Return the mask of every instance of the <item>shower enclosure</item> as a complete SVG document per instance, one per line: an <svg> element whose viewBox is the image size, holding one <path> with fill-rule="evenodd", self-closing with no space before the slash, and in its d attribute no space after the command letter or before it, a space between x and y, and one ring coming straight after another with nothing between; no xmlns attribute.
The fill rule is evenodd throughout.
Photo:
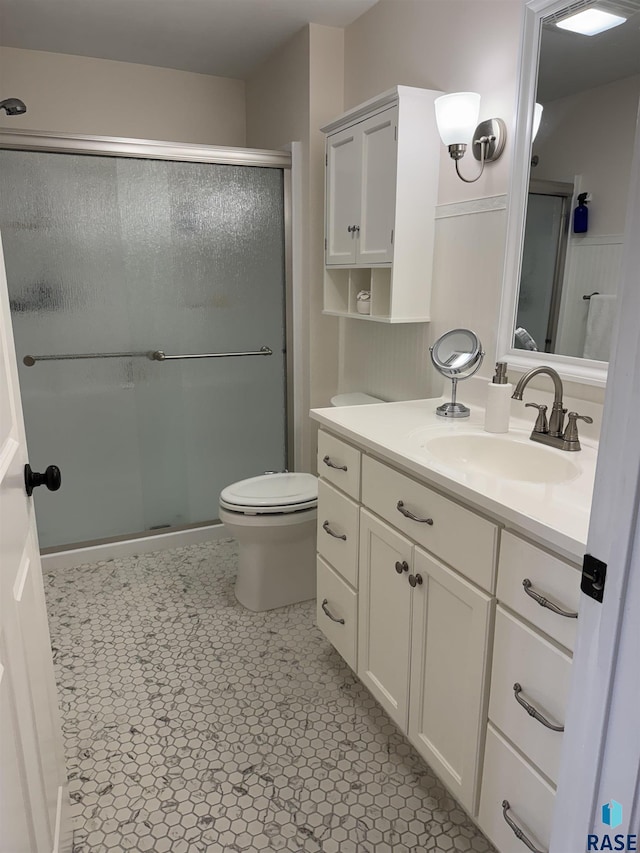
<svg viewBox="0 0 640 853"><path fill-rule="evenodd" d="M538 350L552 353L556 352L559 320L568 240L568 227L570 207L573 190L573 184L531 179L528 197L517 317L516 326L525 329L537 344Z"/></svg>
<svg viewBox="0 0 640 853"><path fill-rule="evenodd" d="M14 134L1 140L0 175L0 215L31 467L40 471L53 462L62 470L62 489L55 494L34 492L41 547L59 547L211 522L217 518L219 491L231 481L287 467L287 367L285 322L287 155L215 149L92 142L91 154L69 150L77 146L67 140L62 151L20 150L10 147ZM35 147L25 136L24 147Z"/></svg>

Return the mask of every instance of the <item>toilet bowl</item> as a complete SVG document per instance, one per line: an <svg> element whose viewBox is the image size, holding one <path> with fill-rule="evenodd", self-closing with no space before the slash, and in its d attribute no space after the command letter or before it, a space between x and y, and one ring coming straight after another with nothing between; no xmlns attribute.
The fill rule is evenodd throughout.
<svg viewBox="0 0 640 853"><path fill-rule="evenodd" d="M316 593L316 557L317 479L314 475L295 473L278 473L259 476L237 482L223 489L220 496L220 519L239 546L238 572L235 587L236 598L244 606L253 611L259 612L314 598Z"/></svg>
<svg viewBox="0 0 640 853"><path fill-rule="evenodd" d="M316 559L317 479L314 475L299 473L275 473L250 478L230 485L221 491L219 516L232 537L237 540L239 547L238 572L235 587L236 598L245 608L258 612L316 598ZM347 406L383 403L380 399L359 391L335 395L331 400L332 406Z"/></svg>

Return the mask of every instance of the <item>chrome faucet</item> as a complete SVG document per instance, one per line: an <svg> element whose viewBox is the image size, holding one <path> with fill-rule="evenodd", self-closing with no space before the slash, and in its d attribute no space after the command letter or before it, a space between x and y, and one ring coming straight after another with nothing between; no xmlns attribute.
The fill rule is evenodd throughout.
<svg viewBox="0 0 640 853"><path fill-rule="evenodd" d="M566 431L564 427L564 417L567 411L563 404L563 387L561 378L553 368L542 366L531 370L520 379L512 395L513 399L522 401L524 390L532 378L543 373L550 376L554 384L554 400L550 417L547 423L547 406L542 404L530 403L525 404L526 407L532 407L538 409L538 416L530 438L534 441L549 445L565 451L577 451L581 449L578 435L577 420L582 420L588 423L594 422L591 417L580 415L576 412L569 412Z"/></svg>

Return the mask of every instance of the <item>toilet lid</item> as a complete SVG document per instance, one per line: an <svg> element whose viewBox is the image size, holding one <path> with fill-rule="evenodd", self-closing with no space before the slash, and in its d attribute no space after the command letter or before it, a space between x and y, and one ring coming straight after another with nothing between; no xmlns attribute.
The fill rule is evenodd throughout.
<svg viewBox="0 0 640 853"><path fill-rule="evenodd" d="M240 512L265 513L291 512L316 506L318 490L317 479L314 475L300 473L277 473L250 478L232 484L223 489L220 496L220 506Z"/></svg>

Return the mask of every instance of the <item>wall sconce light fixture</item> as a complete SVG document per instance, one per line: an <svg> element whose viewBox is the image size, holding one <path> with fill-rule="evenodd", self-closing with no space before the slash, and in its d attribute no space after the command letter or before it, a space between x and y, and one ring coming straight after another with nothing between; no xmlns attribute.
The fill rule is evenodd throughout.
<svg viewBox="0 0 640 853"><path fill-rule="evenodd" d="M532 133L532 144L535 139L537 135L540 126L543 109L543 105L535 102L534 111Z"/></svg>
<svg viewBox="0 0 640 853"><path fill-rule="evenodd" d="M506 125L502 119L494 118L478 123L480 104L480 95L472 92L460 92L441 96L435 100L436 121L443 144L447 145L451 157L455 162L456 173L461 180L468 183L476 182L483 173L485 163L497 160L503 152L506 140ZM481 164L480 173L473 179L465 178L459 171L458 162L464 155L471 142L473 155Z"/></svg>

